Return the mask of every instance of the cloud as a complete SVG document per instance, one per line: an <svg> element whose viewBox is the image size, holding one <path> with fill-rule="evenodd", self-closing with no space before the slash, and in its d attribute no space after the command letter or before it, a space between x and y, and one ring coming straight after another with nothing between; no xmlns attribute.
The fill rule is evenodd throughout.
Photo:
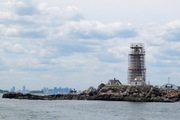
<svg viewBox="0 0 180 120"><path fill-rule="evenodd" d="M65 8L61 9L63 8L55 7L49 7L48 3L42 3L38 5L38 10L40 11L40 15L42 16L46 15L45 16L49 19L46 20L53 20L50 22L54 21L61 22L61 21L65 22L70 21L78 21L82 19L83 19L83 14L82 16L81 10L74 6L69 6ZM51 17L47 17L47 16L51 15ZM52 22L51 24L53 24ZM67 21L64 21L65 20Z"/></svg>
<svg viewBox="0 0 180 120"><path fill-rule="evenodd" d="M16 1L9 1L5 4L11 9L11 11L1 12L0 22L2 26L7 33L6 34L14 37L31 38L49 38L54 35L55 36L60 35L57 37L61 37L70 36L76 39L101 39L124 38L129 38L136 37L138 33L137 33L136 29L133 25L128 23L124 24L119 22L106 24L101 23L97 21L88 21L83 19L83 16L81 12L77 7L71 6L68 7L63 9L58 7L49 7L47 3L36 4L29 0L28 1L22 0L18 1L14 0ZM3 35L4 33L0 31Z"/></svg>
<svg viewBox="0 0 180 120"><path fill-rule="evenodd" d="M0 31L4 36L4 31L6 31L5 35L13 35L13 37L38 38L46 38L50 31L50 34L60 32L57 30L63 30L63 26L66 22L71 21L78 21L83 18L79 9L73 6L70 6L66 8L62 9L58 7L49 7L47 3L35 4L33 1L29 0L16 0L12 1L8 1L5 6L8 6L9 10L0 12L0 25L3 29L3 31Z"/></svg>
<svg viewBox="0 0 180 120"><path fill-rule="evenodd" d="M66 54L77 53L83 53L84 51L84 53L88 52L92 52L94 50L86 45L86 44L77 43L75 44L61 44L58 48L58 50L62 53Z"/></svg>
<svg viewBox="0 0 180 120"><path fill-rule="evenodd" d="M180 20L176 20L176 21L171 22L166 25L162 34L163 38L169 41L176 42L180 42Z"/></svg>
<svg viewBox="0 0 180 120"><path fill-rule="evenodd" d="M20 32L18 36L20 37L33 38L31 39L36 38L46 38L48 34L49 33L44 32L46 31L41 30L37 30L33 29L34 30L29 30Z"/></svg>
<svg viewBox="0 0 180 120"><path fill-rule="evenodd" d="M5 4L5 5L13 10L13 12L14 12L19 15L33 15L38 13L38 10L35 6L31 0L14 0L12 1L7 1Z"/></svg>
<svg viewBox="0 0 180 120"><path fill-rule="evenodd" d="M84 61L85 58L81 56L73 55L69 56L68 56L56 58L52 59L51 61L56 64L60 67L63 67L61 68L68 70L66 69L73 70L71 69L76 70L77 70L81 68L81 65L82 67L85 63L85 59Z"/></svg>
<svg viewBox="0 0 180 120"><path fill-rule="evenodd" d="M66 29L69 34L70 35L76 38L89 39L104 39L119 38L128 38L135 37L137 36L137 32L133 26L129 24L115 23L108 24L106 25L96 21L81 21L79 22L71 22L71 23L67 25Z"/></svg>
<svg viewBox="0 0 180 120"><path fill-rule="evenodd" d="M15 44L13 44L9 42L5 42L0 45L1 46L1 50L4 50L0 52L3 52L9 54L21 54L25 52L25 50L22 45L17 43Z"/></svg>

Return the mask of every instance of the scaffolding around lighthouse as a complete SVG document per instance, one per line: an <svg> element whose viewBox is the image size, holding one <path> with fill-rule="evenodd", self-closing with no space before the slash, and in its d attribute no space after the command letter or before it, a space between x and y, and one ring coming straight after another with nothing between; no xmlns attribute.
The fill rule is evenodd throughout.
<svg viewBox="0 0 180 120"><path fill-rule="evenodd" d="M131 85L145 85L146 79L146 75L145 60L145 51L144 44L142 43L132 43L130 46L130 51L128 57L128 83Z"/></svg>

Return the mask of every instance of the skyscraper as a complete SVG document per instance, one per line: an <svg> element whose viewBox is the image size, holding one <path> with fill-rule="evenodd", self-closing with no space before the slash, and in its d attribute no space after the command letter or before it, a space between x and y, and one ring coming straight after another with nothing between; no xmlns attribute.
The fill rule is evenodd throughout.
<svg viewBox="0 0 180 120"><path fill-rule="evenodd" d="M26 86L23 86L23 90L21 91L26 91Z"/></svg>

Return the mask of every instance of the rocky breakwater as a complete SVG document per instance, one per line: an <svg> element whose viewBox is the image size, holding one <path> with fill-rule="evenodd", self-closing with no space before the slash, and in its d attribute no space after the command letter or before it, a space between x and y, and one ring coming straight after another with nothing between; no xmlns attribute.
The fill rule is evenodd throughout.
<svg viewBox="0 0 180 120"><path fill-rule="evenodd" d="M111 85L99 84L97 91L95 88L91 87L87 90L83 91L81 94L89 97L85 98L88 100L98 100L117 101L125 101L142 102L175 102L180 101L180 91L176 90L170 90L157 88L149 85L141 86L135 86L121 85L123 86L115 85Z"/></svg>
<svg viewBox="0 0 180 120"><path fill-rule="evenodd" d="M180 101L180 91L174 90L168 90L156 88L152 86L126 86L128 85L117 86L115 85L111 86L103 84L100 84L97 89L93 87L91 87L79 94L66 94L46 95L42 95L44 96L29 94L16 93L12 92L6 93L2 96L3 98L20 99L39 100L97 100L116 101L124 101L143 102L175 102Z"/></svg>
<svg viewBox="0 0 180 120"><path fill-rule="evenodd" d="M28 93L26 94L13 92L10 92L3 94L2 98L17 99L21 99L36 100L84 100L85 98L85 96L78 94L61 94L45 95L36 95Z"/></svg>

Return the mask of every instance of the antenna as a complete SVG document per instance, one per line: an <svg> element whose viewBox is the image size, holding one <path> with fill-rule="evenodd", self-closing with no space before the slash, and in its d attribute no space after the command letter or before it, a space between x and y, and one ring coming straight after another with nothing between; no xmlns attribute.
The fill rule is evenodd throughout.
<svg viewBox="0 0 180 120"><path fill-rule="evenodd" d="M169 85L170 78L169 76L168 79L168 83Z"/></svg>

